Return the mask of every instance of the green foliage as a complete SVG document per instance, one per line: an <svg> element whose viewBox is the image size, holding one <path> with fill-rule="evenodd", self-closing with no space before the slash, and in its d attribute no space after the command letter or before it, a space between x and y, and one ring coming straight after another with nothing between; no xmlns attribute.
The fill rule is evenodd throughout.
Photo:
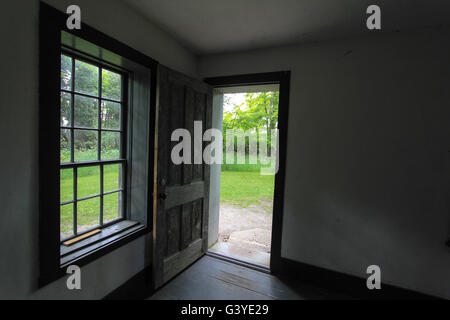
<svg viewBox="0 0 450 320"><path fill-rule="evenodd" d="M72 60L69 56L61 55L61 88L66 90L70 90L72 85Z"/></svg>
<svg viewBox="0 0 450 320"><path fill-rule="evenodd" d="M95 96L98 96L99 84L99 68L91 64L79 60L75 60L75 91Z"/></svg>
<svg viewBox="0 0 450 320"><path fill-rule="evenodd" d="M114 100L120 100L121 96L121 77L119 74L103 69L102 72L102 93L103 97Z"/></svg>
<svg viewBox="0 0 450 320"><path fill-rule="evenodd" d="M237 152L237 143L238 139L245 139L245 153L249 155L251 142L260 149L263 146L267 146L267 155L270 156L272 143L270 134L272 130L277 128L278 116L279 92L260 92L256 93L247 93L245 103L234 106L232 111L224 112L223 119L223 142L224 154L227 150L226 131L230 129L253 133L252 137L242 138L243 133L235 132L235 147L234 151ZM258 171L259 167L253 167L245 166L250 171ZM229 103L229 97L225 96L225 104ZM233 170L228 167L231 165L226 165L224 170ZM243 167L242 165L237 165L240 171Z"/></svg>
<svg viewBox="0 0 450 320"><path fill-rule="evenodd" d="M245 104L236 105L231 112L224 112L223 119L223 128L224 132L228 129L241 129L245 131L254 129L257 131L275 129L277 126L279 97L279 92L260 92L258 93L247 93L246 95Z"/></svg>
<svg viewBox="0 0 450 320"><path fill-rule="evenodd" d="M75 94L72 102L72 95L67 93L61 92L61 125L68 127L73 126L82 128L97 129L100 124L102 129L112 129L116 130L120 129L120 124L121 104L110 101L101 100L100 113L100 118L99 113L98 99ZM75 78L72 72L72 58L61 54L61 88L67 90L73 90L80 93L95 96L99 96L99 77L102 76L102 98L121 101L121 85L122 78L120 74L108 70L102 69L102 73L100 76L98 67L86 62L75 60ZM76 130L73 138L71 135L71 131L66 129L62 129L60 138L61 150L61 162L69 162L71 159L70 148L72 138L74 139L75 161L96 160L98 151L98 131ZM102 138L101 149L102 159L108 159L119 158L120 138L120 133L102 132L101 140ZM71 105L74 104L74 109L73 120L71 117Z"/></svg>

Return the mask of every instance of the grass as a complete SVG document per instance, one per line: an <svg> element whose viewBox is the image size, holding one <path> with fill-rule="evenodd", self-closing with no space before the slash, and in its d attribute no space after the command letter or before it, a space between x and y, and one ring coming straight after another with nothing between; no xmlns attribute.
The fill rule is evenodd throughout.
<svg viewBox="0 0 450 320"><path fill-rule="evenodd" d="M221 168L222 171L235 171L256 172L260 172L261 168L269 168L269 164L265 165L261 163L256 155L252 155L248 154L240 156L239 162L245 157L245 163L237 163L238 161L238 154L234 152L228 152L224 153ZM230 161L233 163L226 163ZM270 159L265 159L268 161Z"/></svg>
<svg viewBox="0 0 450 320"><path fill-rule="evenodd" d="M249 164L249 158L247 155L247 164L226 164L222 165L220 197L222 201L245 208L253 204L260 205L266 209L270 209L270 205L265 204L265 202L272 203L273 199L274 185L274 175L260 175L261 164ZM79 201L77 207L77 223L79 231L85 230L99 224L100 214L100 197ZM100 174L99 167L84 167L78 169L78 192L77 199L94 195L100 194ZM119 165L108 165L104 167L104 191L107 192L119 189ZM61 202L73 200L73 169L65 169L61 171ZM104 221L106 222L118 217L120 199L118 193L104 196ZM61 234L63 238L72 235L73 221L73 204L61 205ZM91 157L87 153L84 157Z"/></svg>
<svg viewBox="0 0 450 320"><path fill-rule="evenodd" d="M98 151L96 147L95 148L83 150L83 151L76 150L74 155L75 161L86 161L97 160L98 156ZM102 148L101 155L102 159L115 159L119 158L120 153L118 149L114 149ZM70 162L71 156L71 151L66 146L61 149L60 157L62 162Z"/></svg>
<svg viewBox="0 0 450 320"><path fill-rule="evenodd" d="M79 232L98 225L100 220L100 198L96 197L88 200L78 201L77 206L77 226ZM100 172L99 167L84 167L78 169L78 183L77 187L78 191L77 197L78 199L95 195L100 193ZM104 195L103 208L104 206L103 218L105 222L112 220L119 216L119 193L114 193L109 195ZM73 169L65 169L61 171L61 202L73 200L73 185L74 181L73 176ZM108 165L104 167L104 192L113 191L119 188L119 165ZM61 236L66 237L73 234L73 204L62 205L60 210L61 218Z"/></svg>
<svg viewBox="0 0 450 320"><path fill-rule="evenodd" d="M256 155L245 155L245 163L237 164L237 154L233 152L228 152L224 157L223 163L221 166L221 187L220 196L222 201L245 208L252 204L259 205L270 211L271 205L264 204L264 202L273 203L274 185L274 175L260 175L261 168L267 168L270 166L261 164ZM228 164L226 162L234 158L234 163Z"/></svg>
<svg viewBox="0 0 450 320"><path fill-rule="evenodd" d="M252 171L222 171L221 174L220 196L222 201L245 208L252 204L261 205L265 206L263 202L273 202L274 184L274 175L262 175L258 172Z"/></svg>

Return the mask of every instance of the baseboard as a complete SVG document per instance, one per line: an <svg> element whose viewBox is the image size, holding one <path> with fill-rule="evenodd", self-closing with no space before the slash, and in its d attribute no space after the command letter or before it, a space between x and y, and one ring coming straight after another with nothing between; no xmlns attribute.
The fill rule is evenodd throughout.
<svg viewBox="0 0 450 320"><path fill-rule="evenodd" d="M407 300L435 300L440 298L414 291L386 284L381 282L381 290L369 290L366 286L366 279L318 267L284 258L280 259L280 270L276 276L285 277L290 279L297 280L302 283L308 283L326 289L346 294L357 299L373 299L396 300L400 299Z"/></svg>
<svg viewBox="0 0 450 320"><path fill-rule="evenodd" d="M151 283L151 268L147 267L134 276L119 287L113 291L103 298L103 300L142 300L148 298L152 294Z"/></svg>

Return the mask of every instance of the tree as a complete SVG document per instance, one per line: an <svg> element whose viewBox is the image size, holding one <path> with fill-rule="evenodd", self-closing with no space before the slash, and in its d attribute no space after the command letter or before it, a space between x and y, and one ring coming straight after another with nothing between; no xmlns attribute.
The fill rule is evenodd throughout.
<svg viewBox="0 0 450 320"><path fill-rule="evenodd" d="M98 67L89 63L78 60L75 60L75 83L73 83L72 65L73 61L71 57L62 54L61 59L61 89L70 90L74 89L75 92L93 96L94 98L81 95L75 94L73 120L71 113L71 94L61 92L61 126L71 126L72 120L75 127L84 128L91 128L95 129L99 128L99 109L97 96L99 95L99 77L101 77L102 87L101 86L102 98L121 101L121 75L103 68L100 76ZM102 129L120 129L120 123L121 107L120 103L105 100L101 100L100 113L101 125ZM94 151L97 149L98 142L98 136L95 131L79 130L75 130L74 142L77 152ZM113 157L118 157L118 152L120 145L120 134L108 132L102 132L102 153L111 151L114 152ZM62 161L70 161L70 130L61 130L61 153Z"/></svg>
<svg viewBox="0 0 450 320"><path fill-rule="evenodd" d="M223 118L223 124L224 138L227 129L241 129L245 131L251 130L255 130L257 137L262 131L268 134L267 135L268 155L270 155L271 149L271 129L277 129L279 96L279 92L260 92L256 93L246 93L245 103L233 107L232 111L225 112ZM224 104L229 104L229 100L225 95Z"/></svg>
<svg viewBox="0 0 450 320"><path fill-rule="evenodd" d="M246 96L246 103L248 106L248 112L252 114L255 121L257 133L259 133L259 130L264 128L267 136L267 146L268 148L267 153L270 157L272 144L271 137L271 130L277 128L278 114L279 92L261 92L259 93L248 93Z"/></svg>

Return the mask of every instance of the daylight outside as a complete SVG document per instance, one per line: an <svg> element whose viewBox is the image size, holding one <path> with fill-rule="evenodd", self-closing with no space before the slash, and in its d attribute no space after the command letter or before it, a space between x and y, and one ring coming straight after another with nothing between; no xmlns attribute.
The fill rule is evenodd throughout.
<svg viewBox="0 0 450 320"><path fill-rule="evenodd" d="M276 142L271 132L277 129L279 91L264 91L256 92L227 93L223 95L223 159L220 170L220 200L218 241L210 247L210 251L239 260L269 268L270 260L275 168L267 159L276 157L273 153ZM230 132L233 132L233 141L225 141L231 137Z"/></svg>
<svg viewBox="0 0 450 320"><path fill-rule="evenodd" d="M60 139L61 149L60 194L61 202L60 213L61 239L64 240L105 225L121 218L124 195L122 187L124 168L121 144L123 132L122 121L123 104L122 97L122 75L117 72L97 66L92 62L77 58L68 53L61 55L61 132Z"/></svg>
<svg viewBox="0 0 450 320"><path fill-rule="evenodd" d="M60 237L63 242L91 231L95 231L122 218L125 195L123 184L126 168L123 140L123 113L126 106L122 98L122 74L72 55L68 52L61 55L61 156L60 189L61 200L60 213ZM256 86L247 92L227 93L223 94L221 121L223 142L223 159L220 169L220 202L217 240L209 249L214 252L243 261L270 268L271 239L276 153L276 132L278 124L279 90Z"/></svg>

